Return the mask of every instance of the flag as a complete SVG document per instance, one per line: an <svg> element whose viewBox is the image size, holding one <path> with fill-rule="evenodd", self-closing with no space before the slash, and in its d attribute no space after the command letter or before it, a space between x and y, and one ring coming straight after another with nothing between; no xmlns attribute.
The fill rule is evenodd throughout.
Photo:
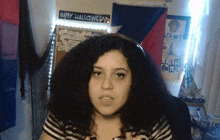
<svg viewBox="0 0 220 140"><path fill-rule="evenodd" d="M0 64L0 132L2 132L11 127L15 126L16 116L16 91L17 69L17 57L18 39L19 17L19 0L0 0L0 59L1 57Z"/></svg>
<svg viewBox="0 0 220 140"><path fill-rule="evenodd" d="M113 3L112 16L112 21L111 26L117 28L117 33L123 34L131 37L135 39L138 43L142 44L143 48L151 54L153 58L156 62L158 66L159 67L160 67L162 59L162 54L164 37L165 27L167 12L167 8L163 7L157 7L135 6L131 6Z"/></svg>

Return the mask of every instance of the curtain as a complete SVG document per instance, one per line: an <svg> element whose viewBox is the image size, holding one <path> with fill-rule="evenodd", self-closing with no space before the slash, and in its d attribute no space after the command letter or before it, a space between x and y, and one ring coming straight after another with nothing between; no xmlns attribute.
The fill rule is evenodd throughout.
<svg viewBox="0 0 220 140"><path fill-rule="evenodd" d="M220 115L220 29L219 29L211 40L206 47L206 50L204 63L203 67L200 67L200 73L199 75L200 79L199 79L202 84L202 95L205 96L206 100L205 106L206 108L207 113L215 115Z"/></svg>

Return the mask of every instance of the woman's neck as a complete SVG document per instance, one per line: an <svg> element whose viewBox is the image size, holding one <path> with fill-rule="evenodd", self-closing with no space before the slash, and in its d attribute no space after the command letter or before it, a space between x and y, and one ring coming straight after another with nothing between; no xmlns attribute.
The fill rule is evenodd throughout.
<svg viewBox="0 0 220 140"><path fill-rule="evenodd" d="M115 115L108 116L102 115L96 112L95 114L94 112L93 119L95 124L93 125L95 125L92 130L94 132L95 132L97 139L101 139L101 140L103 139L108 140L108 139L112 140L113 137L117 137L117 136L121 135L120 129L122 126L121 119L120 121L120 116L119 114Z"/></svg>
<svg viewBox="0 0 220 140"><path fill-rule="evenodd" d="M120 114L108 115L103 115L95 111L93 115L93 118L95 122L99 122L99 121L108 123L107 122L113 123L113 122L117 123L118 122L119 124L120 120Z"/></svg>

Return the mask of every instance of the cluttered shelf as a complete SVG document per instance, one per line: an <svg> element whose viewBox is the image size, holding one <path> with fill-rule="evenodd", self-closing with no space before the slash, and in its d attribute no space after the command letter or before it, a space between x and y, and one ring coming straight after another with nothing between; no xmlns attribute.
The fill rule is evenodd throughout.
<svg viewBox="0 0 220 140"><path fill-rule="evenodd" d="M211 114L207 114L205 108L204 102L196 102L184 101L188 107L190 112L192 123L192 134L193 140L220 140L220 117Z"/></svg>

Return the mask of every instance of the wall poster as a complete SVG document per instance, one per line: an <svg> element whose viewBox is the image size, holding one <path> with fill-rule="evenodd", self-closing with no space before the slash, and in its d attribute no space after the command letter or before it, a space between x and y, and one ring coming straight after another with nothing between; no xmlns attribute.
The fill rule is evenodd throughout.
<svg viewBox="0 0 220 140"><path fill-rule="evenodd" d="M186 50L188 43L189 30L190 22L190 17L180 16L168 15L166 21L164 39L163 49L161 66L162 74L166 83L167 83L168 87L170 90L172 89L171 93L176 96L177 96L179 89L179 85L181 84L184 72L184 62L186 54ZM174 89L173 85L175 85ZM175 92L174 90L176 88Z"/></svg>
<svg viewBox="0 0 220 140"><path fill-rule="evenodd" d="M102 35L107 33L107 31L103 30L97 30L87 29L77 28L62 26L58 26L56 27L57 29L56 41L55 50L55 54L54 67L55 67L62 57L71 49L81 42L93 36L97 36Z"/></svg>

